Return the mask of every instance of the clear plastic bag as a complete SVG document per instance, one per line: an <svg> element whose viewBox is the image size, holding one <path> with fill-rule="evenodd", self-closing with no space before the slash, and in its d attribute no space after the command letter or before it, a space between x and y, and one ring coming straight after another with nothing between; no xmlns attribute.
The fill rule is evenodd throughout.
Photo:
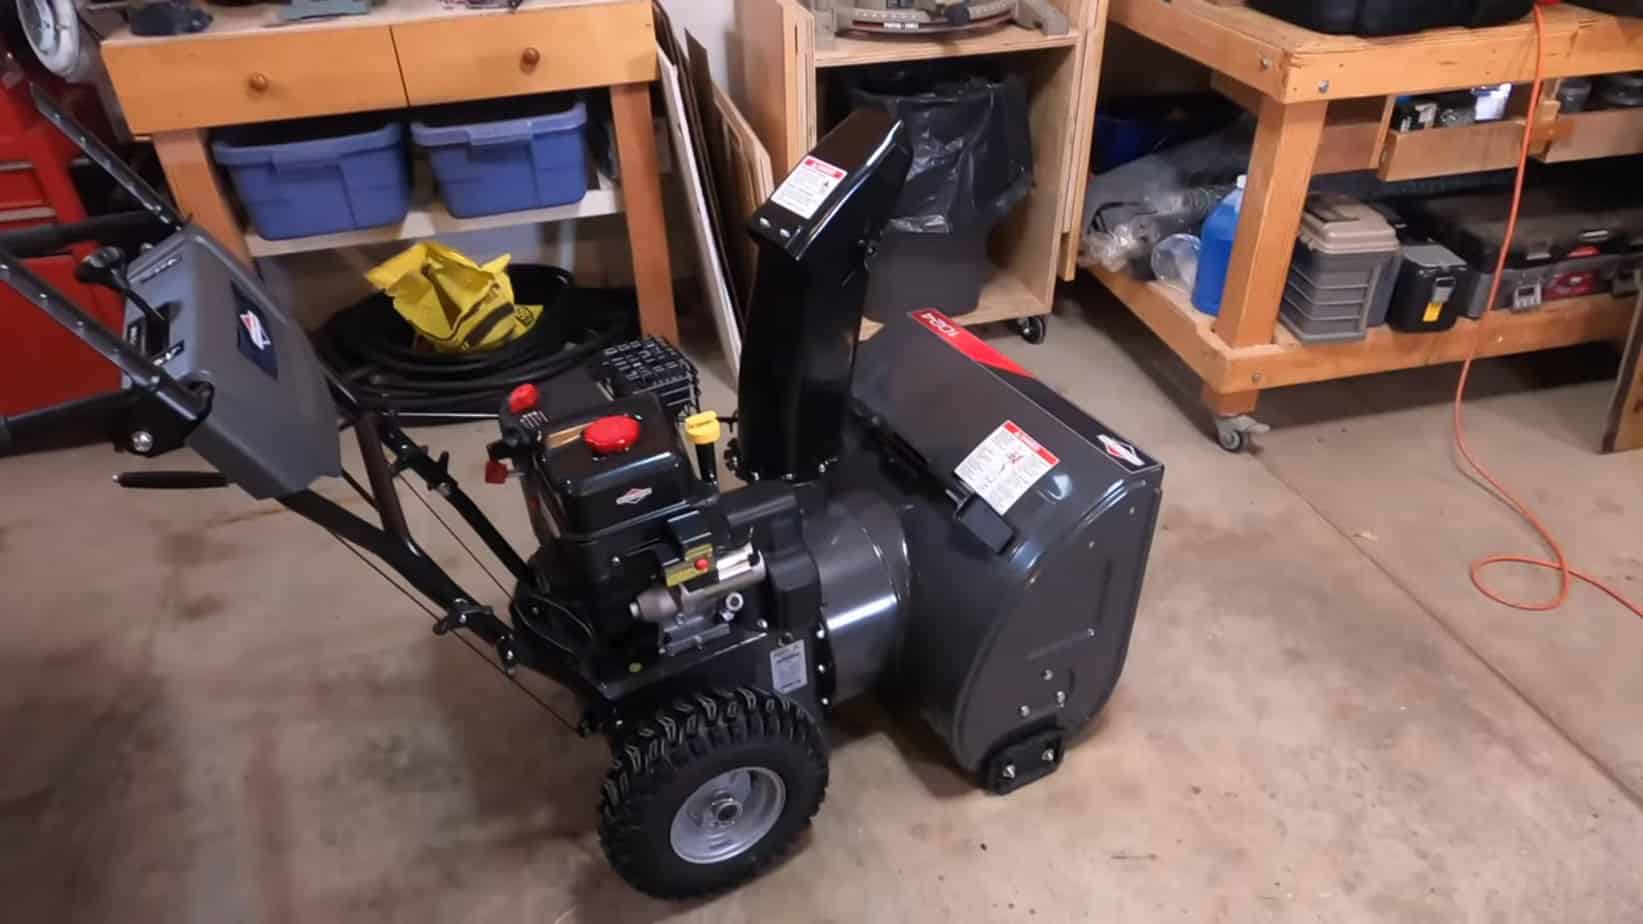
<svg viewBox="0 0 1643 924"><path fill-rule="evenodd" d="M1129 269L1142 278L1150 278L1148 259L1158 242L1177 234L1195 234L1205 219L1229 190L1231 186L1204 186L1160 192L1154 200L1129 203L1110 203L1098 212L1094 227L1083 237L1083 252L1086 259L1110 271Z"/></svg>
<svg viewBox="0 0 1643 924"><path fill-rule="evenodd" d="M1113 271L1127 269L1144 280L1153 276L1149 258L1156 244L1176 233L1196 234L1206 217L1233 187L1233 179L1246 170L1253 137L1253 120L1245 117L1222 131L1131 162L1091 178L1085 195L1082 249L1085 260Z"/></svg>
<svg viewBox="0 0 1643 924"><path fill-rule="evenodd" d="M1166 237L1154 247L1150 256L1150 263L1153 274L1161 281L1173 285L1186 293L1191 293L1196 282L1201 241L1195 234L1181 233Z"/></svg>

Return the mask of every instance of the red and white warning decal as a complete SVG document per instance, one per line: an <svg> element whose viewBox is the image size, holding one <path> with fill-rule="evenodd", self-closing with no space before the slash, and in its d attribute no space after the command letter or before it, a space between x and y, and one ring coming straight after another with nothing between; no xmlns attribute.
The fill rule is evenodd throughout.
<svg viewBox="0 0 1643 924"><path fill-rule="evenodd" d="M955 474L1000 514L1006 513L1039 479L1060 462L1059 458L1040 444L1012 421L1006 420L975 448L955 469Z"/></svg>
<svg viewBox="0 0 1643 924"><path fill-rule="evenodd" d="M848 173L844 169L812 156L807 155L771 196L770 200L805 219L811 218Z"/></svg>
<svg viewBox="0 0 1643 924"><path fill-rule="evenodd" d="M922 309L911 313L911 317L940 338L949 345L977 363L1031 378L1031 374L1013 361L965 329L941 312L933 309Z"/></svg>

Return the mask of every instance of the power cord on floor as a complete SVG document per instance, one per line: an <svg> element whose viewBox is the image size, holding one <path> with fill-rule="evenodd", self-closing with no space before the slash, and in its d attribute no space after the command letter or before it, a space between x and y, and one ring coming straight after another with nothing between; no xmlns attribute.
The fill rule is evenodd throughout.
<svg viewBox="0 0 1643 924"><path fill-rule="evenodd" d="M1643 607L1598 578L1572 567L1561 545L1547 526L1527 504L1513 493L1482 464L1467 443L1463 417L1464 397L1472 367L1482 343L1480 335L1474 341L1462 366L1453 406L1453 428L1456 447L1469 466L1504 501L1536 530L1555 558L1549 559L1523 555L1497 554L1474 561L1470 568L1471 580L1480 593L1494 602L1523 611L1544 612L1558 609L1567 601L1573 580L1580 580L1603 592L1642 619ZM1531 151L1544 79L1545 57L1545 19L1537 4L1533 10L1535 30L1535 76L1530 95L1530 111L1526 119L1508 219L1485 309L1495 309L1520 211L1528 158ZM1490 567L1508 563L1558 571L1560 583L1557 593L1547 600L1537 601L1514 600L1489 588L1483 580L1483 572Z"/></svg>

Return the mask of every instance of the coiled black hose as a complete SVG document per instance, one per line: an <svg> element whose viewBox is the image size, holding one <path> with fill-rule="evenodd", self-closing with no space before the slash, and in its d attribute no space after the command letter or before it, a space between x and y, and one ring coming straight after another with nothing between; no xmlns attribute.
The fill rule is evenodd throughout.
<svg viewBox="0 0 1643 924"><path fill-rule="evenodd" d="M555 267L516 264L508 269L518 303L544 305L540 318L525 335L499 348L481 353L443 354L418 346L415 329L395 311L387 295L376 294L336 314L315 337L328 366L344 379L364 406L412 413L464 415L496 413L508 392L521 383L539 383L576 367L601 350L636 334L636 302L632 291L578 288L569 272Z"/></svg>

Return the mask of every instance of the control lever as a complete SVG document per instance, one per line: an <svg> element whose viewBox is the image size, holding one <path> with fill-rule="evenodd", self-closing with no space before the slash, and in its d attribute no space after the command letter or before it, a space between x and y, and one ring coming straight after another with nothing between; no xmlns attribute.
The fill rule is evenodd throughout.
<svg viewBox="0 0 1643 924"><path fill-rule="evenodd" d="M138 471L121 473L114 476L114 483L123 488L158 490L190 490L228 487L230 481L220 472L200 471Z"/></svg>
<svg viewBox="0 0 1643 924"><path fill-rule="evenodd" d="M169 319L133 290L125 274L127 257L121 249L112 245L106 245L96 249L76 266L74 277L80 282L99 285L114 290L129 300L153 323L165 324Z"/></svg>

